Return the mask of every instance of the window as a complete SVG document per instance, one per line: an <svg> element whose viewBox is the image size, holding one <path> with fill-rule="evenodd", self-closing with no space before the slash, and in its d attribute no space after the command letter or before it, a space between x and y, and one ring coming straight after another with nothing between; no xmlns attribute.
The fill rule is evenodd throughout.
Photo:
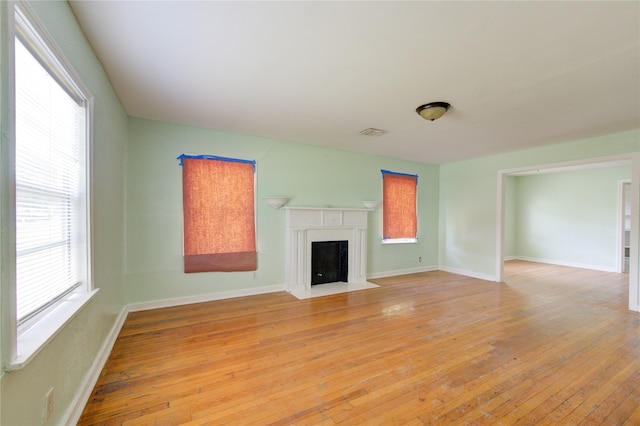
<svg viewBox="0 0 640 426"><path fill-rule="evenodd" d="M12 294L10 326L12 335L10 368L18 368L28 361L37 351L91 297L89 236L88 227L88 166L90 102L90 95L25 3L16 3L15 8L15 30L13 49L14 94L10 102L14 102L15 118L15 139L9 142L15 155L12 159L14 176L9 185L13 187L15 195L13 206L15 219L11 241L15 243L15 260L11 275L15 277Z"/></svg>
<svg viewBox="0 0 640 426"><path fill-rule="evenodd" d="M381 170L383 181L383 243L408 243L417 241L417 189L418 175L393 172L386 170Z"/></svg>
<svg viewBox="0 0 640 426"><path fill-rule="evenodd" d="M253 271L257 269L257 262L254 209L255 161L201 155L197 156L181 155L179 159L183 168L184 266L185 272L242 271Z"/></svg>

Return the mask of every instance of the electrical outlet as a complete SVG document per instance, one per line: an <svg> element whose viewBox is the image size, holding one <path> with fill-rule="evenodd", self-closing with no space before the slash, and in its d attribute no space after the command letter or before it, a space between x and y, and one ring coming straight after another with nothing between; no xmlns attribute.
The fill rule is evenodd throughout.
<svg viewBox="0 0 640 426"><path fill-rule="evenodd" d="M422 257L421 255L418 259L419 262L422 262Z"/></svg>
<svg viewBox="0 0 640 426"><path fill-rule="evenodd" d="M54 407L54 388L51 388L47 393L44 398L44 411L43 415L44 423L47 423L53 413Z"/></svg>

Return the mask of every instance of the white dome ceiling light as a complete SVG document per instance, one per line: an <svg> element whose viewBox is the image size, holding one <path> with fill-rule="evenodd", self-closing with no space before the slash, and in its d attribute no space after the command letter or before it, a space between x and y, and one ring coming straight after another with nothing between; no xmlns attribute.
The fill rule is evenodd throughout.
<svg viewBox="0 0 640 426"><path fill-rule="evenodd" d="M420 106L415 110L420 116L426 120L433 121L439 118L447 112L450 107L450 104L445 102L432 102Z"/></svg>

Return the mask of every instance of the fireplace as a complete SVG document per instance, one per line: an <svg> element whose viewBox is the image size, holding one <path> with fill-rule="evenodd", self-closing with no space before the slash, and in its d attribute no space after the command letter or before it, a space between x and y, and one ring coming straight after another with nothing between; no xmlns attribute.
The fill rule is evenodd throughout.
<svg viewBox="0 0 640 426"><path fill-rule="evenodd" d="M348 282L348 241L343 240L341 241L320 241L312 242L311 257L311 285L323 284L337 282Z"/></svg>
<svg viewBox="0 0 640 426"><path fill-rule="evenodd" d="M330 292L342 292L377 287L377 285L366 282L366 276L367 266L366 261L368 209L353 209L298 207L285 207L287 214L287 247L286 288L290 293L299 298L315 297ZM336 280L332 279L321 285L312 284L312 255L314 243L341 241L345 245L346 269L345 273Z"/></svg>

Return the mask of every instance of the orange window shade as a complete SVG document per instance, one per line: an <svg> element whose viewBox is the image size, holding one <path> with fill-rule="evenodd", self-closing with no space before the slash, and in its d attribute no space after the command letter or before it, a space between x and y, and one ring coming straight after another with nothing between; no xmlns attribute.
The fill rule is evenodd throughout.
<svg viewBox="0 0 640 426"><path fill-rule="evenodd" d="M417 176L385 171L383 171L383 239L417 238Z"/></svg>
<svg viewBox="0 0 640 426"><path fill-rule="evenodd" d="M254 162L231 161L227 159L189 158L182 156L183 176L184 251L185 272L230 271L249 271L257 269L257 259L255 235L254 200Z"/></svg>

